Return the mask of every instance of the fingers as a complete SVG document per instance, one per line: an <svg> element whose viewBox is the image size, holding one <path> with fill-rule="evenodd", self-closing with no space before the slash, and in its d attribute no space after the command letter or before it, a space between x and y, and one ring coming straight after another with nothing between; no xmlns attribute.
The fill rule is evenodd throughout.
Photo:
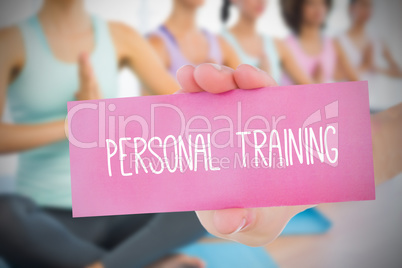
<svg viewBox="0 0 402 268"><path fill-rule="evenodd" d="M185 65L178 70L176 74L177 78L178 81L182 89L175 93L186 93L199 92L204 90L197 84L197 83L194 78L194 73L195 67L191 65Z"/></svg>
<svg viewBox="0 0 402 268"><path fill-rule="evenodd" d="M247 89L251 89L272 86L277 86L277 84L272 77L265 72L252 66L244 64L241 65L235 70L228 67L209 63L205 63L195 67L188 65L184 66L177 71L177 79L182 88L178 93L206 91L212 93L222 93L236 88Z"/></svg>
<svg viewBox="0 0 402 268"><path fill-rule="evenodd" d="M238 66L234 73L234 79L239 88L244 89L252 89L264 87L274 86L278 85L274 79L267 73L255 67L245 64L243 64Z"/></svg>
<svg viewBox="0 0 402 268"><path fill-rule="evenodd" d="M225 235L229 235L237 233L242 231L249 227L251 223L255 222L255 214L253 209L246 209L234 208L232 209L218 210L214 212L213 217L213 223L217 231L221 234Z"/></svg>
<svg viewBox="0 0 402 268"><path fill-rule="evenodd" d="M241 208L210 211L200 211L196 213L205 228L213 235L226 239L235 241L250 246L262 246L267 244L274 240L281 232L291 218L298 213L312 206L295 206L291 207L278 207L262 208L240 209Z"/></svg>
<svg viewBox="0 0 402 268"><path fill-rule="evenodd" d="M93 72L88 55L86 53L82 53L79 58L79 71L81 87L83 89L90 89L94 86L96 82L95 81Z"/></svg>
<svg viewBox="0 0 402 268"><path fill-rule="evenodd" d="M221 93L230 90L238 88L234 80L233 73L234 72L231 68L224 66L209 63L205 63L195 67L188 65L184 66L178 70L177 74L177 78L182 88L178 93L191 92L195 92L206 91L212 93Z"/></svg>
<svg viewBox="0 0 402 268"><path fill-rule="evenodd" d="M206 64L202 64L196 67L190 65L186 65L180 68L177 72L177 79L182 88L176 93L188 93L205 91L213 93L221 93L233 89L238 88L234 81L233 74L233 70L227 67L214 64L208 63Z"/></svg>
<svg viewBox="0 0 402 268"><path fill-rule="evenodd" d="M88 58L87 54L83 53L79 56L79 69L80 81L81 85L85 87L88 83L90 79L90 70L88 66Z"/></svg>
<svg viewBox="0 0 402 268"><path fill-rule="evenodd" d="M195 68L194 73L194 78L198 85L204 90L211 93L220 93L228 91L234 89L238 88L233 76L234 70L228 67L215 64L206 63L199 65Z"/></svg>
<svg viewBox="0 0 402 268"><path fill-rule="evenodd" d="M79 58L78 63L79 74L80 82L80 86L75 96L77 100L83 100L100 99L102 98L101 93L99 89L98 84L93 71L88 55L86 53L82 53Z"/></svg>

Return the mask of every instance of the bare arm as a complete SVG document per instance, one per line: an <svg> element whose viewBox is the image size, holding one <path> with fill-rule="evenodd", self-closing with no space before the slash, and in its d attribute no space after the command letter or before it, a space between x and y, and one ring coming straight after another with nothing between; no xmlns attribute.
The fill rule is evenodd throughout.
<svg viewBox="0 0 402 268"><path fill-rule="evenodd" d="M383 55L386 60L388 64L388 68L384 70L379 70L383 73L392 77L396 77L398 78L402 77L402 71L399 67L397 63L393 57L389 48L387 47L389 46L384 45Z"/></svg>
<svg viewBox="0 0 402 268"><path fill-rule="evenodd" d="M170 66L170 59L168 51L165 45L163 40L159 37L154 35L148 38L148 40L151 45L154 49L157 54L161 60L164 66L167 68Z"/></svg>
<svg viewBox="0 0 402 268"><path fill-rule="evenodd" d="M4 153L22 151L50 144L65 139L64 124L63 120L47 123L31 125L25 124L14 124L6 123L1 120L0 123L0 153ZM24 50L22 37L17 27L0 30L0 116L1 118L4 109L7 92L7 87L14 77L11 76L16 70L20 70L23 68L24 56Z"/></svg>
<svg viewBox="0 0 402 268"><path fill-rule="evenodd" d="M60 141L66 138L64 127L64 121L62 120L48 123L27 125L22 125L1 123L0 128L0 153L6 153L23 151L47 145L56 142Z"/></svg>
<svg viewBox="0 0 402 268"><path fill-rule="evenodd" d="M302 69L294 58L290 50L284 42L279 40L275 40L275 45L277 49L283 69L287 72L290 77L295 83L296 84L310 84L314 83L313 78L310 78Z"/></svg>
<svg viewBox="0 0 402 268"><path fill-rule="evenodd" d="M363 54L363 58L358 70L360 74L361 73L365 73L364 72L372 70L374 67L373 54L374 56L373 45L371 42L364 48Z"/></svg>
<svg viewBox="0 0 402 268"><path fill-rule="evenodd" d="M223 65L225 65L233 69L236 69L241 63L241 62L237 54L233 48L232 48L228 42L221 37L218 37L219 44L221 48L222 54Z"/></svg>
<svg viewBox="0 0 402 268"><path fill-rule="evenodd" d="M146 40L137 32L128 26L121 23L111 22L109 25L114 43L115 45L119 61L121 66L128 66L135 72L143 84L155 94L159 95L166 94L171 94L177 91L180 87L173 77L169 74L158 55Z"/></svg>
<svg viewBox="0 0 402 268"><path fill-rule="evenodd" d="M337 62L337 68L339 68L339 70L342 70L344 74L346 79L350 81L358 81L359 77L357 72L352 66L349 62L349 61L338 40L334 40L334 46L336 54Z"/></svg>
<svg viewBox="0 0 402 268"><path fill-rule="evenodd" d="M377 185L387 181L391 179L402 172L402 116L402 102L394 107L371 116L372 135L373 143L373 153L374 173Z"/></svg>

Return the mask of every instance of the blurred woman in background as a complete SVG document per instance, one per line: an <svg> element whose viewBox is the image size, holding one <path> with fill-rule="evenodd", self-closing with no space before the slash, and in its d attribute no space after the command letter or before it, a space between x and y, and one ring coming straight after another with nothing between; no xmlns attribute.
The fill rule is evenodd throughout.
<svg viewBox="0 0 402 268"><path fill-rule="evenodd" d="M285 41L299 65L307 74L313 80L320 83L330 82L339 79L339 70L341 70L347 80L353 81L358 80L358 74L348 61L347 56L338 42L325 36L322 31L329 11L332 4L332 0L281 0L282 14L287 24L293 32ZM285 74L282 81L283 85L289 85L298 83Z"/></svg>
<svg viewBox="0 0 402 268"><path fill-rule="evenodd" d="M204 4L204 0L173 0L173 6L172 11L164 24L160 26L157 30L149 35L149 41L156 51L165 66L174 77L176 76L176 71L184 65L189 64L196 65L207 62L225 65L234 69L241 63L233 49L223 38L218 37L204 29L200 29L196 23L196 18L197 10ZM144 94L149 93L148 89Z"/></svg>
<svg viewBox="0 0 402 268"><path fill-rule="evenodd" d="M154 267L175 267L182 265L204 266L200 260L180 255L165 256L171 251L202 236L204 231L194 212L185 213L151 214L73 219L71 208L69 149L65 134L64 123L67 113L66 105L68 101L117 97L117 76L119 67L129 66L154 93L162 94L175 92L179 87L160 62L154 51L139 34L123 24L105 21L86 13L83 0L45 0L39 13L18 25L0 31L0 111L4 109L6 96L14 123L0 122L0 153L19 152L19 165L17 173L17 194L0 194L0 255L13 267L143 267L161 259Z"/></svg>
<svg viewBox="0 0 402 268"><path fill-rule="evenodd" d="M397 64L388 47L376 38L371 37L366 30L366 26L372 15L372 0L349 0L349 12L351 19L351 26L347 32L340 36L339 41L343 48L350 62L359 72L365 79L369 78L368 75L375 72L384 74L393 77L402 77L402 71Z"/></svg>
<svg viewBox="0 0 402 268"><path fill-rule="evenodd" d="M266 35L262 35L257 32L257 25L258 19L264 14L268 0L224 0L221 16L223 22L227 21L230 15L229 13L231 4L237 7L240 13L239 19L231 29L224 29L222 35L235 50L239 57L242 63L250 64L267 72L279 83L282 75L282 67L297 84L308 84L314 82L298 65L286 45L282 41L274 39Z"/></svg>

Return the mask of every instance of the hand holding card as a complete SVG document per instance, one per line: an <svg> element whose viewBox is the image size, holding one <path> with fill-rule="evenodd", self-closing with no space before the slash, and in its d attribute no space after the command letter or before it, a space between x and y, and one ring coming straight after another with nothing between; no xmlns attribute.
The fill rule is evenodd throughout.
<svg viewBox="0 0 402 268"><path fill-rule="evenodd" d="M197 67L185 66L178 73L178 79L183 88L180 93L201 92L196 94L181 94L174 96L159 96L69 103L69 123L73 208L73 216L115 215L119 214L203 210L198 213L201 222L212 234L255 246L265 244L277 236L292 216L314 204L325 202L336 202L374 199L374 187L367 85L363 82L287 87L271 87L277 85L266 73L247 65L241 65L236 70L211 64L204 64ZM253 90L231 90L238 88L249 89L260 88ZM208 93L224 93L218 95Z"/></svg>
<svg viewBox="0 0 402 268"><path fill-rule="evenodd" d="M262 246L274 240L281 232L289 220L295 215L313 206L305 205L300 206L282 207L254 208L236 208L221 210L198 211L197 214L201 222L208 232L216 236L227 239L232 240L251 246ZM177 77L182 87L182 92L195 92L208 91L214 93L218 93L237 88L248 89L273 86L277 86L277 84L267 73L248 65L241 65L234 71L228 68L213 68L206 63L195 68L192 66L184 66L177 72Z"/></svg>

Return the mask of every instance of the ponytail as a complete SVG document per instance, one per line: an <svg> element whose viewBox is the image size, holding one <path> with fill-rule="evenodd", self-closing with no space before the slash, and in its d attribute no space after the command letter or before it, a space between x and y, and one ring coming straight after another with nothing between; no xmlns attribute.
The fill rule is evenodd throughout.
<svg viewBox="0 0 402 268"><path fill-rule="evenodd" d="M223 0L223 4L221 10L221 20L224 24L229 18L230 14L230 10L231 0Z"/></svg>

